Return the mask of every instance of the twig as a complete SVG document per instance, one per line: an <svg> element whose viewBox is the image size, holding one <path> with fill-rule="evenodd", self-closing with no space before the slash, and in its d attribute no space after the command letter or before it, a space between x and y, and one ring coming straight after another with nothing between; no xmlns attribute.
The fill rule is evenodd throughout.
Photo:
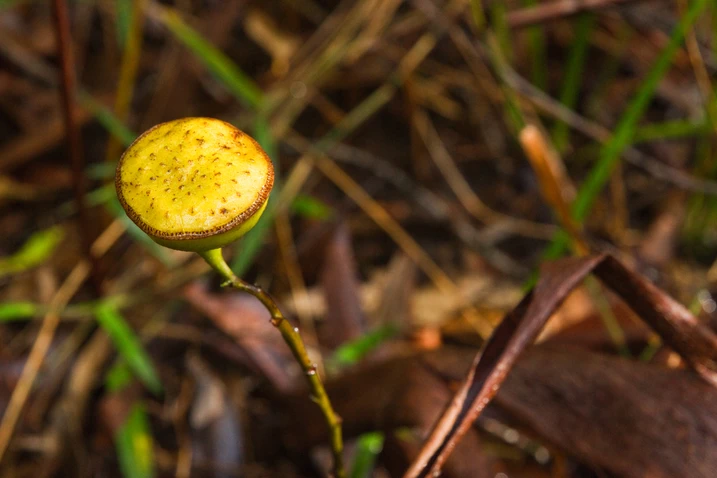
<svg viewBox="0 0 717 478"><path fill-rule="evenodd" d="M688 30L685 35L685 43L690 61L692 65L698 87L704 103L706 112L713 129L717 128L717 111L714 110L716 106L710 76L701 53L696 33L694 23ZM688 8L687 0L678 0L678 9L680 16L684 15Z"/></svg>
<svg viewBox="0 0 717 478"><path fill-rule="evenodd" d="M561 1L549 2L533 7L525 8L512 12L507 15L507 22L511 28L520 28L557 19L584 11L601 9L638 0L563 0Z"/></svg>
<svg viewBox="0 0 717 478"><path fill-rule="evenodd" d="M543 239L554 234L555 228L549 224L543 224L509 216L492 209L483 202L473 190L456 165L427 114L422 111L415 113L414 122L431 157L441 173L465 209L474 217L488 224L502 221L517 232L527 237L532 237Z"/></svg>
<svg viewBox="0 0 717 478"><path fill-rule="evenodd" d="M227 280L227 284L238 290L251 294L259 300L269 312L272 318L271 322L280 332L295 358L299 363L304 372L311 391L313 401L319 406L330 429L330 439L334 462L333 473L336 478L346 478L343 463L343 442L340 417L336 413L333 408L317 370L316 366L311 362L301 337L298 332L298 328L294 328L284 316L273 299L259 287L247 283L238 278L229 267L223 258L219 248L199 253L214 270Z"/></svg>
<svg viewBox="0 0 717 478"><path fill-rule="evenodd" d="M436 286L440 290L446 293L455 293L457 288L455 284L443 270L405 230L400 224L345 172L335 163L325 156L317 158L316 167L362 208L366 214L384 229L409 257L411 257Z"/></svg>
<svg viewBox="0 0 717 478"><path fill-rule="evenodd" d="M291 291L291 296L293 300L299 322L310 345L314 345L318 344L316 329L314 325L315 314L308 307L308 310L299 312L296 306L299 299L307 297L307 290L298 259L296 247L293 240L292 230L288 214L289 213L283 212L276 215L275 222L275 227L279 246L285 267ZM319 354L317 365L318 371L323 372L324 370L323 361Z"/></svg>
<svg viewBox="0 0 717 478"><path fill-rule="evenodd" d="M557 101L537 88L508 66L504 72L506 81L519 95L532 104L541 112L566 123L572 128L588 137L601 143L607 143L613 135L609 129L565 107ZM712 195L717 195L717 182L696 177L662 162L632 146L628 146L622 155L626 161L656 178L685 190Z"/></svg>
<svg viewBox="0 0 717 478"><path fill-rule="evenodd" d="M89 265L87 261L82 261L77 264L53 298L50 304L50 311L45 317L29 355L21 376L13 392L4 415L0 424L0 462L5 454L18 421L33 385L54 337L55 332L60 321L59 309L65 306L89 274Z"/></svg>
<svg viewBox="0 0 717 478"><path fill-rule="evenodd" d="M388 234L431 280L439 290L446 294L457 296L459 301L465 308L462 313L467 322L472 324L481 337L487 337L492 327L484 320L477 320L474 308L461 293L457 285L400 224L357 183L331 159L324 155L320 155L316 160L316 167L349 197Z"/></svg>
<svg viewBox="0 0 717 478"><path fill-rule="evenodd" d="M529 124L519 133L519 140L538 178L542 194L546 202L550 205L561 224L570 237L573 249L576 255L585 256L590 253L590 248L584 237L584 229L581 224L573 219L570 212L575 190L566 173L562 161L547 137L537 126ZM588 277L585 281L585 285L605 327L617 350L629 358L630 353L625 344L625 335L612 310L608 299L600 285L594 278Z"/></svg>
<svg viewBox="0 0 717 478"><path fill-rule="evenodd" d="M519 132L519 141L537 176L544 199L552 209L563 227L571 237L575 252L579 255L586 255L590 251L586 243L581 225L574 220L570 213L570 206L575 194L575 190L568 177L563 164L552 146L537 126L529 124Z"/></svg>
<svg viewBox="0 0 717 478"><path fill-rule="evenodd" d="M91 255L90 250L93 238L92 232L93 228L89 218L85 198L85 182L84 163L78 117L75 105L76 82L67 5L65 0L53 0L53 11L56 37L61 68L61 92L64 121L70 159L72 167L73 185L74 194L80 221L80 234L84 252L90 263L90 271L96 292L100 291L102 279L98 265Z"/></svg>
<svg viewBox="0 0 717 478"><path fill-rule="evenodd" d="M497 241L506 234L519 233L512 228L510 223L496 223L478 231L469 218L462 210L457 210L445 199L414 181L405 172L388 161L367 151L342 143L332 145L325 151L318 148L296 133L287 134L286 142L297 151L304 152L301 161L308 160L310 151L312 155L325 153L340 162L368 170L379 179L395 187L402 192L433 219L448 222L456 236L465 245L483 255L492 266L506 274L517 277L524 277L528 272L527 270L493 245ZM281 198L280 203L287 203ZM553 232L558 230L554 227Z"/></svg>
<svg viewBox="0 0 717 478"><path fill-rule="evenodd" d="M567 108L522 77L507 64L500 65L502 78L511 89L531 103L540 111L564 122L576 130L601 143L608 143L613 136L609 129L582 116ZM474 72L477 81L485 91L490 91L491 72L484 66L483 57L490 56L483 44L471 41L461 28L452 28L452 24L430 0L413 0L418 7L441 28L447 31ZM641 169L656 178L686 190L717 196L717 183L692 176L678 169L663 163L633 147L628 145L623 152L624 159L629 163Z"/></svg>

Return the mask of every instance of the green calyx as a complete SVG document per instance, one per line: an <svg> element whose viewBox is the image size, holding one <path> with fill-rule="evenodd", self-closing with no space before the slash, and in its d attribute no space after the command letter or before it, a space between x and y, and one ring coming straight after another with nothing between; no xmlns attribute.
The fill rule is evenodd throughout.
<svg viewBox="0 0 717 478"><path fill-rule="evenodd" d="M116 186L119 200L130 218L157 243L173 249L200 252L222 247L238 239L254 226L266 207L274 179L274 173L271 161L263 150L252 138L228 123L210 118L186 118L157 125L140 136L121 157L116 171Z"/></svg>

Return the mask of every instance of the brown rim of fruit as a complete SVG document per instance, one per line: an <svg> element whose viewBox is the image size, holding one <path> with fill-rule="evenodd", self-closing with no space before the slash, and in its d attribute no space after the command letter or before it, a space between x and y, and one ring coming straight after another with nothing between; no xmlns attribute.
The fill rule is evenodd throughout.
<svg viewBox="0 0 717 478"><path fill-rule="evenodd" d="M119 201L130 219L147 234L161 239L180 240L202 239L229 231L249 220L266 202L272 189L274 181L274 171L272 162L261 146L250 136L228 123L224 123L239 131L248 139L254 143L256 149L267 163L267 178L259 193L258 197L248 208L225 224L206 231L194 232L182 232L170 233L159 230L147 224L125 200L121 183L121 176L120 172L125 156L137 142L155 129L167 123L167 122L155 125L137 137L121 156L117 166L117 172L115 176L115 185Z"/></svg>

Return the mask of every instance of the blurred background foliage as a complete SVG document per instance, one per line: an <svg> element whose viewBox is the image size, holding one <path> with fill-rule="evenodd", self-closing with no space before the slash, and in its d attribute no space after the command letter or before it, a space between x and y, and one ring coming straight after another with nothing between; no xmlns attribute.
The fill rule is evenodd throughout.
<svg viewBox="0 0 717 478"><path fill-rule="evenodd" d="M293 427L301 391L296 368L261 308L250 298L222 292L200 259L154 245L125 215L114 194L114 169L120 154L139 133L160 122L186 116L213 116L229 121L256 138L273 159L278 176L270 204L259 225L233 247L231 265L237 274L270 290L299 326L322 373L331 381L360 366L457 344L475 350L535 278L540 263L566 255L608 251L664 288L705 321L714 319L717 284L717 102L715 91L717 4L703 0L598 0L582 4L565 0L375 0L177 1L130 0L0 0L0 408L0 466L3 476L322 476L329 462L326 447L310 437L323 432ZM450 468L446 476L633 476L635 468L566 445L497 411L477 424L480 447L468 472ZM550 321L546 337L661 367L677 359L610 293L589 279ZM347 431L350 477L397 476L446 397L429 412L421 408L437 389L428 381L416 383L404 408L425 421L375 431L369 423ZM66 12L69 37L56 36L63 23L53 11ZM63 89L71 101L71 119L58 94ZM374 396L356 396L355 413ZM66 148L74 130L80 147ZM655 452L640 441L645 456Z"/></svg>

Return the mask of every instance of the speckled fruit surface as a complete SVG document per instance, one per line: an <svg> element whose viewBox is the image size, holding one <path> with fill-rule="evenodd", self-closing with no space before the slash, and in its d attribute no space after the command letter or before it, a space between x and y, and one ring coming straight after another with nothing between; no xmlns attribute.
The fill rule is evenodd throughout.
<svg viewBox="0 0 717 478"><path fill-rule="evenodd" d="M220 247L235 240L253 227L266 206L274 179L272 163L264 151L252 138L230 124L211 118L185 118L157 125L143 134L125 151L118 164L116 175L116 186L119 200L131 219L158 243L178 250L199 251Z"/></svg>

